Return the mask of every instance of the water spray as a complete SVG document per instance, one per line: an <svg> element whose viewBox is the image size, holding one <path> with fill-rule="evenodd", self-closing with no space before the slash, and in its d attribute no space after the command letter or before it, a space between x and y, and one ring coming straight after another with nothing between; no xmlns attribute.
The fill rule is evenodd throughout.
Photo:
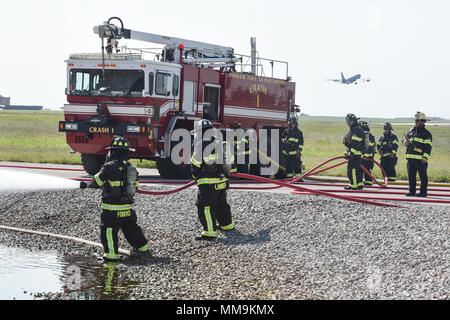
<svg viewBox="0 0 450 320"><path fill-rule="evenodd" d="M25 172L16 170L0 169L0 181L3 181L0 185L0 192L34 191L45 190L64 190L77 189L80 187L79 182L64 178L41 174Z"/></svg>

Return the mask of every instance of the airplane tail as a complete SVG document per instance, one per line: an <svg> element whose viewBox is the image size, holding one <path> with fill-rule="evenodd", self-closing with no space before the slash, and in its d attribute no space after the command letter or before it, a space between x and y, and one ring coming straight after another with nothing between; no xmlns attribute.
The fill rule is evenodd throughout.
<svg viewBox="0 0 450 320"><path fill-rule="evenodd" d="M341 78L343 83L347 81L346 80L343 74L343 72L341 72Z"/></svg>

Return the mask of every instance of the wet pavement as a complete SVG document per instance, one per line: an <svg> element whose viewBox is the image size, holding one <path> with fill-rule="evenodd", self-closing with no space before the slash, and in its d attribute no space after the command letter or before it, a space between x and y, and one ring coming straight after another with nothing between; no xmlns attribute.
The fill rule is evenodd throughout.
<svg viewBox="0 0 450 320"><path fill-rule="evenodd" d="M69 255L50 250L34 251L21 248L13 248L0 245L0 291L0 300L24 300L41 299L45 296L41 293L60 293L69 294L71 299L80 300L103 299L128 299L127 289L134 286L139 286L139 283L126 281L121 275L121 266L114 263L105 264L95 256Z"/></svg>

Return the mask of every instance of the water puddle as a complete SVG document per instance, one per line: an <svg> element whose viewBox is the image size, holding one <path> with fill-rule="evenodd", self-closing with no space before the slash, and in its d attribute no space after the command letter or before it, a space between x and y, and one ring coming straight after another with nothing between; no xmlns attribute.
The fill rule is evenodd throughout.
<svg viewBox="0 0 450 320"><path fill-rule="evenodd" d="M95 257L91 257L63 254L56 251L33 251L20 248L5 247L0 245L0 300L28 300L46 298L41 294L49 292L69 294L72 299L80 300L103 299L128 299L128 288L139 285L139 283L126 281L121 275L121 265L113 264L104 264Z"/></svg>

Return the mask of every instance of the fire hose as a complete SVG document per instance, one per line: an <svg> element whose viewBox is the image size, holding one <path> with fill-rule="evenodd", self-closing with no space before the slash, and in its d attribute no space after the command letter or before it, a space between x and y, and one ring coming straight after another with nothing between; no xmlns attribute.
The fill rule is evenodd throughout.
<svg viewBox="0 0 450 320"><path fill-rule="evenodd" d="M267 178L250 175L246 174L234 173L233 176L239 177L247 179L254 179L261 182L277 184L280 187L287 187L299 191L307 192L318 195L326 196L343 200L373 205L377 206L388 207L407 208L400 206L391 204L374 202L352 197L337 195L330 193L317 190L311 189L288 183L283 182L276 180L272 180Z"/></svg>
<svg viewBox="0 0 450 320"><path fill-rule="evenodd" d="M104 249L102 244L87 240L81 238L68 236L57 234L51 233L32 230L0 225L0 229L5 230L17 232L25 233L50 237L60 239L68 240L87 245L96 247ZM119 253L130 256L131 254L129 250L119 248L118 251Z"/></svg>
<svg viewBox="0 0 450 320"><path fill-rule="evenodd" d="M375 200L398 201L422 202L437 203L450 203L450 201L435 199L414 199L384 198L379 197L375 198L352 196L352 197L336 195L331 193L341 193L345 192L356 193L370 193L370 191L364 190L353 191L318 189L311 189L298 186L300 180L308 177L334 168L347 163L347 160L326 168L318 170L318 169L335 160L346 158L342 156L330 159L308 171L308 172L299 177L290 179L276 180L250 175L234 174L234 176L247 179L250 181L232 181L231 183L237 183L241 184L248 183L255 181L271 184L275 184L277 186L263 187L232 187L229 189L246 190L270 190L285 187L293 189L292 193L297 194L311 194L327 196L355 202L360 202L373 205L383 206L400 207L394 205L364 200L365 199ZM384 184L379 183L365 167L361 166L364 171L369 175L378 186L370 186L367 188L376 189L387 189L406 190L407 188L403 187L387 186L387 179L386 174L380 164L374 160L370 159L373 162L381 169L384 177ZM173 194L179 192L195 185L196 181L192 181L180 187L165 191L155 191L137 190L138 193L148 195L160 196ZM77 171L83 171L83 169L50 167L41 167L10 165L0 165L0 167L25 168L48 170ZM141 180L140 184L169 183L178 184L186 182L186 180L180 181L145 181ZM343 184L301 182L302 185L335 186L346 186ZM429 188L428 191L436 191L447 192L450 190L437 188ZM74 178L71 180L82 181L89 181L92 179ZM441 196L446 197L450 196L446 194L429 194L429 196ZM391 192L388 194L402 194L399 192ZM381 193L374 190L374 193ZM382 194L387 194L387 191Z"/></svg>
<svg viewBox="0 0 450 320"><path fill-rule="evenodd" d="M332 166L316 171L316 170L329 163L336 160L343 159L347 158L343 156L339 156L341 157L336 157L328 160L320 164L301 176L293 179L283 180L285 181L289 181L288 184L293 184L309 176L317 174L334 168L342 165L348 162L347 160ZM386 174L384 170L380 164L376 161L372 159L369 160L374 163L380 168L383 174L384 178L384 184L380 184L362 164L361 167L368 175L371 179L383 188L387 188L388 183ZM277 189L283 187L279 185L278 186L266 187L231 187L231 189L244 190L270 190ZM270 181L275 181L274 179Z"/></svg>
<svg viewBox="0 0 450 320"><path fill-rule="evenodd" d="M318 195L327 196L338 199L362 203L378 206L389 207L401 207L401 206L390 204L374 202L351 197L338 195L326 192L305 188L293 184L296 182L310 175L325 171L346 163L347 161L342 162L338 164L316 172L317 169L334 160L345 158L346 157L335 157L315 167L300 177L294 179L289 182L286 182L245 174L234 173L233 176L268 183L276 184L276 187L261 187L265 189L271 189L284 187L288 187L297 191L302 191L311 192ZM167 191L157 192L138 190L138 193L149 195L166 195L178 192L193 186L195 183L194 181L178 188ZM377 180L371 175L369 171L362 166L373 180ZM234 189L246 189L250 187L234 187ZM385 185L379 185L385 187L387 184L387 178L385 178ZM380 165L374 161L382 169L384 176L386 176L384 171ZM254 189L262 189L260 188L251 188Z"/></svg>

